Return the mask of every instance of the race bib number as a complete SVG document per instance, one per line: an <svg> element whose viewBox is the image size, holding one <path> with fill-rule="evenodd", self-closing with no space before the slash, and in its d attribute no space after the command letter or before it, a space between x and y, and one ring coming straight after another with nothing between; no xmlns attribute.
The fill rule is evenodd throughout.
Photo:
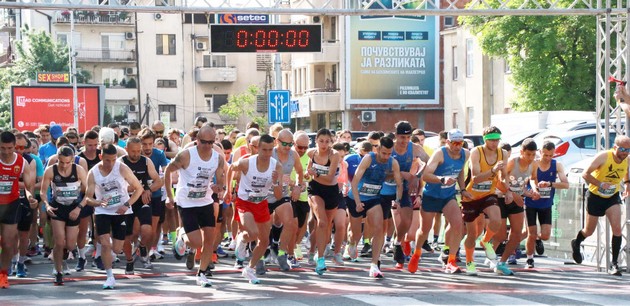
<svg viewBox="0 0 630 306"><path fill-rule="evenodd" d="M364 183L362 187L360 188L359 193L360 196L375 196L379 194L382 187L382 185L369 184L365 183Z"/></svg>
<svg viewBox="0 0 630 306"><path fill-rule="evenodd" d="M259 203L267 199L268 193L258 190L252 190L248 195L248 201L251 202L255 203Z"/></svg>
<svg viewBox="0 0 630 306"><path fill-rule="evenodd" d="M187 196L187 198L192 199L200 199L205 197L207 193L207 188L202 187L194 188L190 187Z"/></svg>
<svg viewBox="0 0 630 306"><path fill-rule="evenodd" d="M604 189L600 187L598 188L598 192L603 196L611 196L615 193L616 189L616 185L613 185L608 188Z"/></svg>
<svg viewBox="0 0 630 306"><path fill-rule="evenodd" d="M103 198L107 203L107 206L114 206L122 204L121 201L121 195L116 192L112 192L110 193L106 193Z"/></svg>
<svg viewBox="0 0 630 306"><path fill-rule="evenodd" d="M9 182L0 182L0 194L5 195L10 194L13 188L13 182L11 181L7 181Z"/></svg>
<svg viewBox="0 0 630 306"><path fill-rule="evenodd" d="M395 179L390 179L388 180L387 180L383 183L386 185L396 187L397 185Z"/></svg>
<svg viewBox="0 0 630 306"><path fill-rule="evenodd" d="M313 164L313 167L316 172L319 176L328 175L330 171L330 167L328 166L324 166L316 164Z"/></svg>
<svg viewBox="0 0 630 306"><path fill-rule="evenodd" d="M62 204L70 204L74 202L79 196L79 187L77 186L66 186L64 187L56 187L56 201Z"/></svg>
<svg viewBox="0 0 630 306"><path fill-rule="evenodd" d="M540 197L543 198L547 199L551 197L551 192L552 188L550 187L540 187L538 190Z"/></svg>
<svg viewBox="0 0 630 306"><path fill-rule="evenodd" d="M290 175L291 174L284 174L282 178L282 194L284 195L288 195L290 192L289 186L292 185L292 181Z"/></svg>
<svg viewBox="0 0 630 306"><path fill-rule="evenodd" d="M444 184L440 186L442 189L446 189L454 187L457 182L457 175L455 176L446 176L446 178L451 178L455 179L452 184Z"/></svg>
<svg viewBox="0 0 630 306"><path fill-rule="evenodd" d="M491 190L492 185L492 181L485 181L477 184L473 184L472 186L472 190L476 192L487 192Z"/></svg>

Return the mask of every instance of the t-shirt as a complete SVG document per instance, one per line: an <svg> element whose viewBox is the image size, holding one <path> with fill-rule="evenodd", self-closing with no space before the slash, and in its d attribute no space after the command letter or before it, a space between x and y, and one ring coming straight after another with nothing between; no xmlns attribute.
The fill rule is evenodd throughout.
<svg viewBox="0 0 630 306"><path fill-rule="evenodd" d="M51 142L48 142L40 147L39 150L39 156L44 165L45 164L46 164L49 158L57 153L57 150L56 145Z"/></svg>

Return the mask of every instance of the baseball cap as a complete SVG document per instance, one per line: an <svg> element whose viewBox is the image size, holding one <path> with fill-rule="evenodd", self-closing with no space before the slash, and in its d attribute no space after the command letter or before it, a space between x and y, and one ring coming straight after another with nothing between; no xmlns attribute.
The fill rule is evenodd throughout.
<svg viewBox="0 0 630 306"><path fill-rule="evenodd" d="M50 128L50 134L53 139L57 139L62 136L63 136L63 130L61 126L57 124L53 124Z"/></svg>
<svg viewBox="0 0 630 306"><path fill-rule="evenodd" d="M464 135L462 131L458 129L453 129L448 132L448 136L447 136L449 141L463 141L464 139Z"/></svg>
<svg viewBox="0 0 630 306"><path fill-rule="evenodd" d="M411 135L413 130L411 124L405 121L400 121L396 126L396 135Z"/></svg>

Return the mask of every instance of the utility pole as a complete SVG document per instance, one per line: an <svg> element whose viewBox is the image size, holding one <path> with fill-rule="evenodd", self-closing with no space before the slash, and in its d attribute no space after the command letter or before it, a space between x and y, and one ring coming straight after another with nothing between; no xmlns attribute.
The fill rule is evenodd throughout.
<svg viewBox="0 0 630 306"><path fill-rule="evenodd" d="M79 129L79 114L77 86L76 65L76 51L74 43L74 11L71 11L70 18L71 22L70 37L70 72L73 89L73 109L74 127Z"/></svg>

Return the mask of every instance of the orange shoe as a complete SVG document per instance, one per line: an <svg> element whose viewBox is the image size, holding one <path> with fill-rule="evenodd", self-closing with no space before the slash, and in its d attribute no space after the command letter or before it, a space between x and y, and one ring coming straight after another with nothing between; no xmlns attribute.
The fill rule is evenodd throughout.
<svg viewBox="0 0 630 306"><path fill-rule="evenodd" d="M212 262L216 264L220 263L219 262L217 253L213 253L212 256Z"/></svg>
<svg viewBox="0 0 630 306"><path fill-rule="evenodd" d="M402 244L402 246L403 252L405 256L410 256L411 252L411 246L409 241L404 241Z"/></svg>
<svg viewBox="0 0 630 306"><path fill-rule="evenodd" d="M413 254L410 259L407 268L410 273L415 273L418 269L419 262L420 260L420 256L416 254Z"/></svg>
<svg viewBox="0 0 630 306"><path fill-rule="evenodd" d="M195 254L195 260L196 262L200 261L201 252L201 248L197 248Z"/></svg>
<svg viewBox="0 0 630 306"><path fill-rule="evenodd" d="M1 271L0 272L0 288L5 288L5 289L9 288L8 275L8 274L7 270L3 270Z"/></svg>
<svg viewBox="0 0 630 306"><path fill-rule="evenodd" d="M397 269L402 270L404 267L404 265L400 263L396 263L395 265L395 269Z"/></svg>

